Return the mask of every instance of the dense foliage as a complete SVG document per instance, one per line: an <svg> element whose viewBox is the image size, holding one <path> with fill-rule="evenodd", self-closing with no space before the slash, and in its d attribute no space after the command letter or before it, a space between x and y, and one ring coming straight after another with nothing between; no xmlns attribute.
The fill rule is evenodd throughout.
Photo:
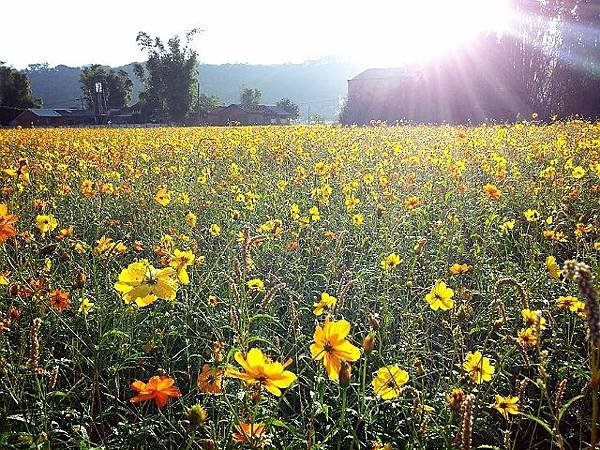
<svg viewBox="0 0 600 450"><path fill-rule="evenodd" d="M143 129L1 130L0 137L0 446L4 448L234 448L338 449L425 448L587 448L596 437L599 327L587 266L567 264L577 284L560 273L565 260L574 259L599 270L600 125L579 121L549 124L521 123L512 126L339 128L325 126Z"/></svg>

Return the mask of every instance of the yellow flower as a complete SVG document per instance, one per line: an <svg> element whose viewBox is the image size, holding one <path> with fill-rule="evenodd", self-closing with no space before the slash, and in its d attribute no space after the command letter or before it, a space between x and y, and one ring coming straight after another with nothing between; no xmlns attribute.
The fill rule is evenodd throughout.
<svg viewBox="0 0 600 450"><path fill-rule="evenodd" d="M503 222L500 226L500 230L503 232L507 232L509 230L513 230L515 225L515 220L513 219L511 220L507 220Z"/></svg>
<svg viewBox="0 0 600 450"><path fill-rule="evenodd" d="M496 402L495 403L494 408L502 414L507 421L510 414L517 415L519 412L519 405L518 407L519 399L517 396L509 396L503 397L496 394L495 397Z"/></svg>
<svg viewBox="0 0 600 450"><path fill-rule="evenodd" d="M577 298L572 296L560 296L556 301L556 306L559 308L568 308L572 312L577 313L585 309L585 304Z"/></svg>
<svg viewBox="0 0 600 450"><path fill-rule="evenodd" d="M86 316L94 306L94 303L90 302L91 301L87 298L82 298L80 304L78 311L79 312Z"/></svg>
<svg viewBox="0 0 600 450"><path fill-rule="evenodd" d="M495 367L490 362L489 358L485 357L478 351L474 353L470 352L467 353L465 361L463 363L463 368L470 376L475 383L480 384L484 381L490 382L495 371Z"/></svg>
<svg viewBox="0 0 600 450"><path fill-rule="evenodd" d="M323 360L326 371L330 380L338 380L341 366L341 361L357 361L360 357L360 350L345 339L350 331L350 323L345 320L334 321L332 322L327 318L323 326L317 325L313 336L314 342L310 347L311 355L313 359L318 361Z"/></svg>
<svg viewBox="0 0 600 450"><path fill-rule="evenodd" d="M241 372L231 369L227 369L225 373L226 376L239 379L250 385L259 385L264 387L275 396L281 396L281 389L289 387L296 379L296 375L289 371L285 370L285 366L279 362L273 362L267 357L263 353L259 348L252 348L245 358L240 351L235 353L235 359L245 372Z"/></svg>
<svg viewBox="0 0 600 450"><path fill-rule="evenodd" d="M572 170L571 177L575 179L580 179L585 176L586 172L584 168L580 166L577 166Z"/></svg>
<svg viewBox="0 0 600 450"><path fill-rule="evenodd" d="M185 222L191 227L195 227L197 223L197 217L194 213L190 212L188 212L185 217Z"/></svg>
<svg viewBox="0 0 600 450"><path fill-rule="evenodd" d="M407 372L394 365L389 365L378 369L375 377L372 381L372 384L375 394L385 400L397 398L401 393L402 386L407 383L409 377Z"/></svg>
<svg viewBox="0 0 600 450"><path fill-rule="evenodd" d="M133 301L139 306L146 306L158 299L173 301L176 297L177 287L176 273L174 269L170 267L162 269L156 269L144 259L137 262L131 263L127 268L123 270L114 286L115 289L122 294L123 299L127 305Z"/></svg>
<svg viewBox="0 0 600 450"><path fill-rule="evenodd" d="M259 278L250 279L247 283L248 288L252 291L264 292L265 290L265 286L263 281Z"/></svg>
<svg viewBox="0 0 600 450"><path fill-rule="evenodd" d="M356 226L362 226L364 222L364 217L362 213L359 213L352 215L352 224Z"/></svg>
<svg viewBox="0 0 600 450"><path fill-rule="evenodd" d="M38 215L36 218L36 226L44 237L47 232L51 232L57 227L58 223L56 219L50 214L48 215Z"/></svg>
<svg viewBox="0 0 600 450"><path fill-rule="evenodd" d="M212 236L215 237L220 235L221 231L221 230L220 226L216 224L212 224L210 227L209 231Z"/></svg>
<svg viewBox="0 0 600 450"><path fill-rule="evenodd" d="M420 201L419 197L415 196L410 196L405 200L404 205L406 209L413 209L419 206L420 205Z"/></svg>
<svg viewBox="0 0 600 450"><path fill-rule="evenodd" d="M549 273L552 278L556 280L559 280L561 276L561 270L554 256L548 256L546 259L545 263Z"/></svg>
<svg viewBox="0 0 600 450"><path fill-rule="evenodd" d="M540 218L540 213L536 210L529 209L523 213L525 217L528 222L535 222L539 220Z"/></svg>
<svg viewBox="0 0 600 450"><path fill-rule="evenodd" d="M320 220L320 214L319 210L317 206L313 206L308 211L311 217L312 221L316 221Z"/></svg>
<svg viewBox="0 0 600 450"><path fill-rule="evenodd" d="M0 273L0 286L3 285L8 285L9 283L9 279L7 278L8 274L8 272L3 272L5 273Z"/></svg>
<svg viewBox="0 0 600 450"><path fill-rule="evenodd" d="M175 269L179 283L188 285L190 283L189 276L186 269L189 265L193 264L195 260L195 254L190 250L184 251L177 249L175 249L171 258L169 262L169 266Z"/></svg>
<svg viewBox="0 0 600 450"><path fill-rule="evenodd" d="M529 309L522 309L522 318L527 327L530 327L534 329L537 329L539 321L539 329L542 330L546 329L546 319L543 318L540 311L533 311Z"/></svg>
<svg viewBox="0 0 600 450"><path fill-rule="evenodd" d="M97 241L97 244L93 251L98 255L102 257L107 257L115 255L116 253L123 254L126 250L126 246L121 242L116 242L112 239L105 236L103 236Z"/></svg>
<svg viewBox="0 0 600 450"><path fill-rule="evenodd" d="M155 198L156 202L163 206L167 205L171 202L172 192L167 190L166 188L160 188L157 192L155 196Z"/></svg>
<svg viewBox="0 0 600 450"><path fill-rule="evenodd" d="M442 281L437 281L430 291L425 297L425 299L432 309L435 310L441 309L444 310L448 310L452 308L454 304L452 298L454 294L454 291L446 286L446 284Z"/></svg>
<svg viewBox="0 0 600 450"><path fill-rule="evenodd" d="M380 263L381 268L386 271L389 271L393 269L399 264L401 260L399 256L395 253L390 253L388 256L383 259Z"/></svg>
<svg viewBox="0 0 600 450"><path fill-rule="evenodd" d="M336 297L330 296L328 293L324 292L321 295L321 300L318 302L313 304L314 309L313 313L317 316L323 315L322 314L326 308L330 310L334 307L337 301Z"/></svg>

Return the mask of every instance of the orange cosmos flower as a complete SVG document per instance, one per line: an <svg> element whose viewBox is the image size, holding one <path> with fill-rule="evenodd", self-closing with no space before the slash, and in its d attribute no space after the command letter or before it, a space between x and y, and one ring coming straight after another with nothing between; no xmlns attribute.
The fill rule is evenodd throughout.
<svg viewBox="0 0 600 450"><path fill-rule="evenodd" d="M61 311L70 307L71 303L70 296L69 292L58 289L49 292L50 297L48 303L55 309Z"/></svg>
<svg viewBox="0 0 600 450"><path fill-rule="evenodd" d="M174 378L160 375L162 376L152 376L147 384L139 380L135 380L131 385L132 389L138 392L138 394L130 399L130 402L135 403L148 400L154 400L155 404L160 408L164 407L167 403L170 397L178 398L182 395L179 390L174 385Z"/></svg>
<svg viewBox="0 0 600 450"><path fill-rule="evenodd" d="M236 442L243 443L247 443L253 447L262 447L264 443L266 428L265 424L260 422L252 423L241 422L235 426L235 433L231 436Z"/></svg>
<svg viewBox="0 0 600 450"><path fill-rule="evenodd" d="M450 268L449 270L451 274L456 275L461 274L466 272L472 267L465 263L460 264L456 263L454 263Z"/></svg>
<svg viewBox="0 0 600 450"><path fill-rule="evenodd" d="M483 188L484 192L490 199L497 200L502 196L502 191L492 184L486 184Z"/></svg>
<svg viewBox="0 0 600 450"><path fill-rule="evenodd" d="M0 243L4 243L10 238L16 236L16 231L13 225L18 219L18 216L10 214L8 214L8 208L6 204L0 204Z"/></svg>
<svg viewBox="0 0 600 450"><path fill-rule="evenodd" d="M198 387L203 393L213 395L218 395L223 393L222 382L224 373L224 369L211 367L207 364L204 364L202 370L198 375L197 379L197 383Z"/></svg>

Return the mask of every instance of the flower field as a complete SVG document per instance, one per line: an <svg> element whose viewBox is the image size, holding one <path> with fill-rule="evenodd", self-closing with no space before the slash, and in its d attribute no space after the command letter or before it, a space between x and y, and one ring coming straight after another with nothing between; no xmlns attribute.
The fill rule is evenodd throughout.
<svg viewBox="0 0 600 450"><path fill-rule="evenodd" d="M472 127L414 126L355 128L323 126L204 128L0 130L0 448L302 449L589 448L600 440L598 409L600 314L595 287L600 257L600 125L581 121Z"/></svg>

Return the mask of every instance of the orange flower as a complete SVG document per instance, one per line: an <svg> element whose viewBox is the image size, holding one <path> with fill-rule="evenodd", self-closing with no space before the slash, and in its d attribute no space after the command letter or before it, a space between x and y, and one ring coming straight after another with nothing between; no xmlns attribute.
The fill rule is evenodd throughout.
<svg viewBox="0 0 600 450"><path fill-rule="evenodd" d="M198 374L197 381L198 388L205 394L218 395L223 393L222 382L224 373L224 369L210 367L208 364L204 364L202 371Z"/></svg>
<svg viewBox="0 0 600 450"><path fill-rule="evenodd" d="M0 204L0 243L4 243L10 238L16 236L16 231L13 225L18 219L18 216L10 214L8 214L8 208L6 204Z"/></svg>
<svg viewBox="0 0 600 450"><path fill-rule="evenodd" d="M61 311L70 307L71 303L70 296L69 292L58 289L49 292L50 297L48 301L51 306L55 309Z"/></svg>
<svg viewBox="0 0 600 450"><path fill-rule="evenodd" d="M465 263L460 264L456 263L454 263L450 268L449 270L451 274L456 275L461 274L466 272L471 268L469 267L472 267Z"/></svg>
<svg viewBox="0 0 600 450"><path fill-rule="evenodd" d="M483 188L483 189L485 193L490 199L497 200L502 196L502 194L501 190L496 187L495 185L491 184L486 184Z"/></svg>
<svg viewBox="0 0 600 450"><path fill-rule="evenodd" d="M180 391L174 385L174 378L160 375L162 376L152 376L147 384L139 380L135 380L131 385L132 389L138 392L138 394L130 399L130 402L135 403L148 400L154 400L155 404L160 408L164 407L167 404L169 397L179 398L181 395Z"/></svg>
<svg viewBox="0 0 600 450"><path fill-rule="evenodd" d="M264 437L265 439L266 428L264 423L251 423L241 422L235 426L236 432L232 436L235 441L241 443L249 443L253 447L258 447L263 445Z"/></svg>

